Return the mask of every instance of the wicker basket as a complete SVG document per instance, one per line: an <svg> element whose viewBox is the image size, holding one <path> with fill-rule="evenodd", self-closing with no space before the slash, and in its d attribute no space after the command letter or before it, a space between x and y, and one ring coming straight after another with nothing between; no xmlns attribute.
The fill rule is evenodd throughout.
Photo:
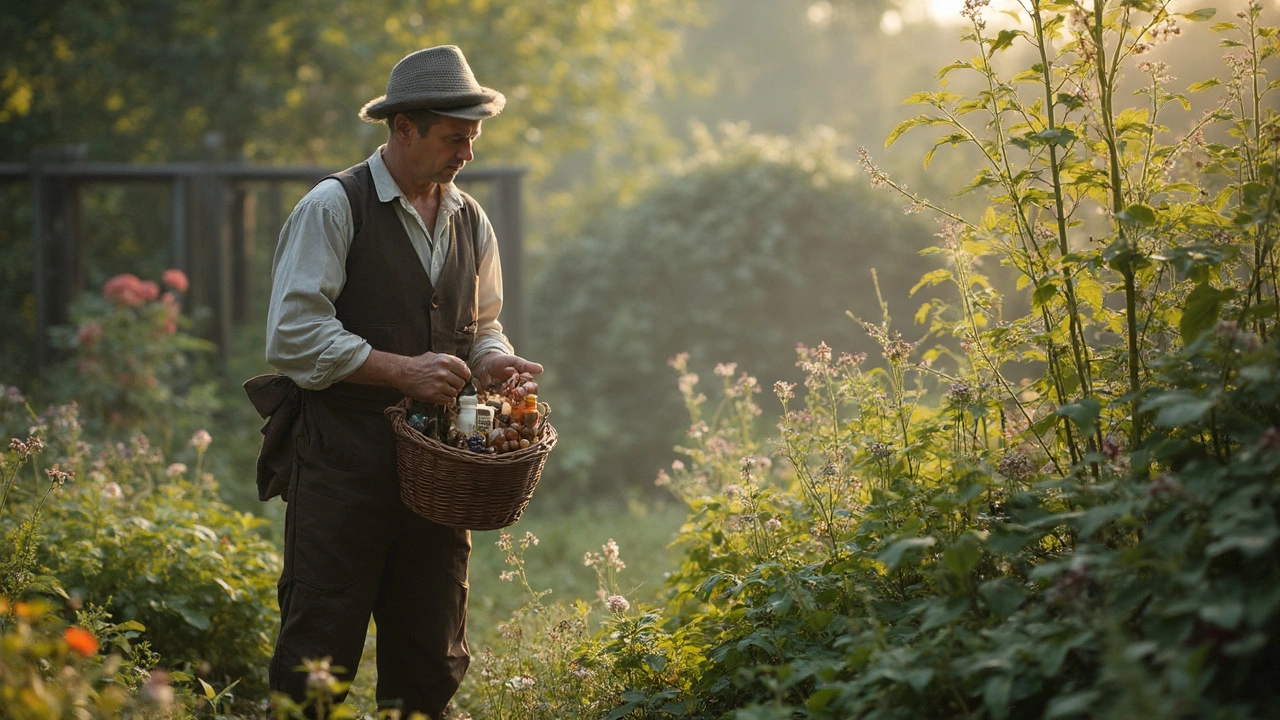
<svg viewBox="0 0 1280 720"><path fill-rule="evenodd" d="M452 447L424 436L408 425L407 414L411 400L407 398L383 411L391 422L396 436L398 468L402 502L420 516L445 526L473 530L491 530L506 527L516 522L529 502L537 485L547 457L559 438L554 428L547 422L539 440L528 448L497 455L477 453Z"/></svg>

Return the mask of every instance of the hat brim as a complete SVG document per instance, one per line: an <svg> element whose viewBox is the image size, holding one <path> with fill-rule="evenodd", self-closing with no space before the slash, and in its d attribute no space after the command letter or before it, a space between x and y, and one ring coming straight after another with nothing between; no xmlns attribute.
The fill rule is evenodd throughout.
<svg viewBox="0 0 1280 720"><path fill-rule="evenodd" d="M506 99L503 94L488 88L482 88L485 94L491 98L479 103L459 104L454 100L412 99L389 103L385 95L369 101L359 112L360 118L366 122L377 123L396 113L422 109L427 109L441 115L476 121L487 119L501 113L505 106Z"/></svg>

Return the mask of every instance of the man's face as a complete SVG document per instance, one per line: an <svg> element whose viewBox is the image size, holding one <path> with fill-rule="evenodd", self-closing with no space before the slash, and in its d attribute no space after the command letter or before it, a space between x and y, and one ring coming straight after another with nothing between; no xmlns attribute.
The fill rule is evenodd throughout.
<svg viewBox="0 0 1280 720"><path fill-rule="evenodd" d="M416 174L428 181L438 183L447 183L452 181L465 164L473 158L472 144L481 134L481 122L443 116L430 127L426 137L419 137L415 128L408 133L407 152Z"/></svg>

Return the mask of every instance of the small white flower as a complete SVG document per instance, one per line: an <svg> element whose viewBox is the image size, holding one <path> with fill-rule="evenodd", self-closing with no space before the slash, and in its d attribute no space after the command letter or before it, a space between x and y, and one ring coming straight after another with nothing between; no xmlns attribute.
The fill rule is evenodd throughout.
<svg viewBox="0 0 1280 720"><path fill-rule="evenodd" d="M167 477L172 478L185 474L188 469L186 465L182 463L173 463L167 468L165 473Z"/></svg>
<svg viewBox="0 0 1280 720"><path fill-rule="evenodd" d="M506 685L514 691L519 692L523 691L534 686L536 682L534 678L523 676L514 676L507 681Z"/></svg>
<svg viewBox="0 0 1280 720"><path fill-rule="evenodd" d="M120 499L123 495L121 487L115 482L109 482L104 484L101 490L101 496L107 500L112 501Z"/></svg>
<svg viewBox="0 0 1280 720"><path fill-rule="evenodd" d="M630 604L623 596L614 594L608 597L606 601L606 605L610 612L617 614L626 613L630 608Z"/></svg>
<svg viewBox="0 0 1280 720"><path fill-rule="evenodd" d="M211 435L205 429L200 429L194 433L188 444L195 448L198 452L203 453L208 447L212 440Z"/></svg>

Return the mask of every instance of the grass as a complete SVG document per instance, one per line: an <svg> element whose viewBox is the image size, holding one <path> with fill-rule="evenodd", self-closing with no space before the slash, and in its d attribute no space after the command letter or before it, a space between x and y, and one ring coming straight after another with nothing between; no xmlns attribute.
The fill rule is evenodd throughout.
<svg viewBox="0 0 1280 720"><path fill-rule="evenodd" d="M686 507L673 501L605 496L579 501L545 492L535 496L521 521L503 531L518 539L530 531L540 542L525 553L527 575L534 590L552 590L543 603L568 602L578 599L595 600L598 576L582 562L587 552L598 552L611 539L619 544L621 557L627 566L619 576L620 587L632 603L656 603L663 588L666 573L673 569L679 554L668 547L686 516ZM496 546L500 531L472 532L473 547L470 570L469 641L474 654L487 645L499 645L498 626L529 599L520 584L501 580L506 554ZM371 715L376 681L376 629L373 625L348 703Z"/></svg>

